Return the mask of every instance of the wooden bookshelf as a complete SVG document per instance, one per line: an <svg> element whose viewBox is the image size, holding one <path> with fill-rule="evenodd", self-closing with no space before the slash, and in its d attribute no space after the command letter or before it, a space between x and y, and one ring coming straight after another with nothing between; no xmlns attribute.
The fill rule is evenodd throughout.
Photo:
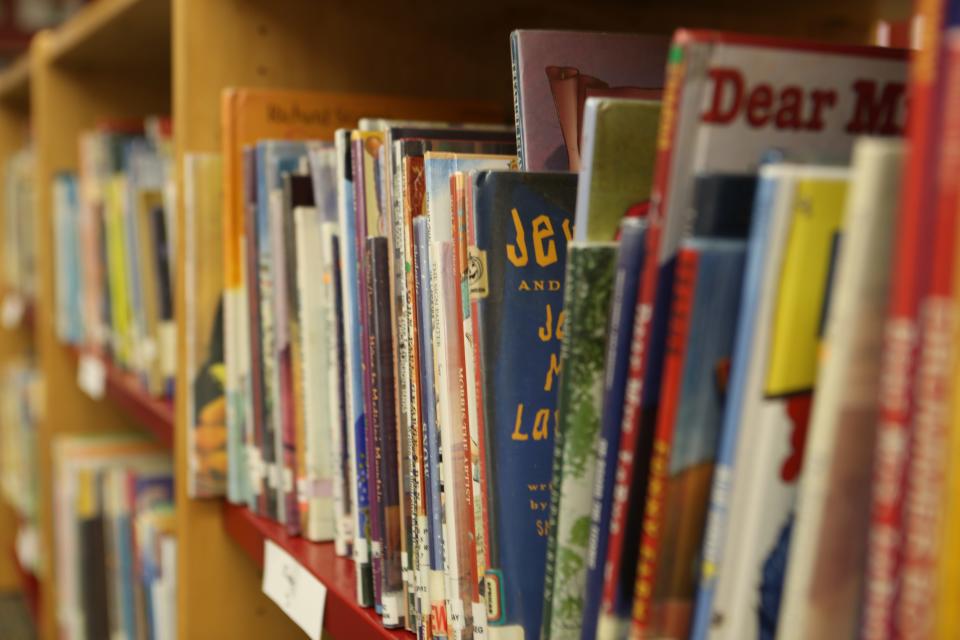
<svg viewBox="0 0 960 640"><path fill-rule="evenodd" d="M35 624L39 626L41 614L41 604L40 585L36 574L21 565L17 553L15 549L11 549L10 557L10 561L14 567L18 578L19 588L23 596L30 614Z"/></svg>
<svg viewBox="0 0 960 640"><path fill-rule="evenodd" d="M322 543L312 543L302 538L288 535L283 526L252 514L247 508L223 502L223 526L230 538L242 548L258 567L263 568L264 543L269 540L285 550L327 587L327 595L323 629L335 638L347 638L387 640L411 640L413 635L403 630L392 630L384 628L379 616L372 609L360 607L356 599L356 584L354 563L349 559L336 556L332 542Z"/></svg>
<svg viewBox="0 0 960 640"><path fill-rule="evenodd" d="M219 94L227 86L271 86L432 97L493 99L510 109L511 87L508 35L511 29L546 27L668 33L680 25L865 42L877 17L901 19L910 13L908 0L810 0L804 3L773 3L768 0L658 0L642 3L601 0L588 8L573 0L498 0L466 7L457 3L319 2L315 0L98 0L87 5L62 27L36 35L27 54L0 73L0 166L32 136L34 140L39 296L19 328L0 330L0 367L12 358L34 350L46 381L46 401L37 439L42 497L39 507L41 552L47 562L36 579L41 638L56 638L56 568L53 555L50 442L58 434L144 429L172 449L175 465L178 550L178 639L301 637L296 627L260 591L263 544L269 539L288 551L328 587L324 630L335 638L411 638L410 634L385 630L372 610L357 607L352 562L335 556L331 544L314 544L287 536L281 527L219 500L189 500L186 493L188 414L181 392L174 404L147 397L132 376L108 365L105 398L95 402L77 387L77 353L61 345L55 333L52 204L51 183L56 172L78 168L78 133L105 119L173 113L178 183L186 154L220 150ZM177 264L178 389L185 389L183 265ZM0 558L0 585L17 570ZM0 534L14 526L0 508ZM184 231L183 201L177 206L178 232Z"/></svg>

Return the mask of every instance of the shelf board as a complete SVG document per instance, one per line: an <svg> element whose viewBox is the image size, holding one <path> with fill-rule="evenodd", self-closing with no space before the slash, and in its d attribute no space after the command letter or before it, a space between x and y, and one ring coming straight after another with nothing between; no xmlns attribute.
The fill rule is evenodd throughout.
<svg viewBox="0 0 960 640"><path fill-rule="evenodd" d="M39 625L40 613L40 595L39 582L37 576L32 572L21 565L16 549L10 551L13 564L20 581L20 588L29 611L35 625Z"/></svg>
<svg viewBox="0 0 960 640"><path fill-rule="evenodd" d="M174 405L170 400L151 396L143 388L140 382L134 374L124 371L110 362L103 360L106 373L105 397L152 435L161 444L169 450L173 450L174 432ZM80 350L70 347L79 362Z"/></svg>
<svg viewBox="0 0 960 640"><path fill-rule="evenodd" d="M283 526L252 514L247 508L224 502L223 512L224 526L229 536L237 542L259 567L263 567L263 549L265 540L270 540L286 551L325 585L328 590L324 615L324 630L335 638L374 638L384 640L410 640L415 636L407 631L386 629L373 609L359 606L356 600L355 568L352 559L336 556L332 542L314 543L286 533Z"/></svg>
<svg viewBox="0 0 960 640"><path fill-rule="evenodd" d="M130 70L169 69L171 54L171 0L97 0L86 5L69 20L51 33L49 55L54 64L66 67L104 71L125 69Z"/></svg>
<svg viewBox="0 0 960 640"><path fill-rule="evenodd" d="M30 81L29 66L29 59L27 55L21 55L12 62L0 72L0 101L17 109L26 112L29 106Z"/></svg>

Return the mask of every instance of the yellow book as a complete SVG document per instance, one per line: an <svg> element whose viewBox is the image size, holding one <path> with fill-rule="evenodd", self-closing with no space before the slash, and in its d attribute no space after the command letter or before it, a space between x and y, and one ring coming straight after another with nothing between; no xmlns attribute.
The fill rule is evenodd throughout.
<svg viewBox="0 0 960 640"><path fill-rule="evenodd" d="M115 358L118 364L125 367L130 366L131 346L130 334L131 324L131 310L128 292L127 273L125 254L125 237L123 216L126 179L119 174L112 177L107 183L104 201L104 220L107 238L107 260L112 342Z"/></svg>

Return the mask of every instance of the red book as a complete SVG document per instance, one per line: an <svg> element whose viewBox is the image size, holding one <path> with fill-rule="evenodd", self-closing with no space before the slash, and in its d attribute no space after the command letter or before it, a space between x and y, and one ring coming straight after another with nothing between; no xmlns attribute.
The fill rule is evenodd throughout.
<svg viewBox="0 0 960 640"><path fill-rule="evenodd" d="M937 179L932 198L934 206L931 271L928 289L921 299L918 316L920 340L915 386L915 406L912 424L912 441L903 518L904 537L902 583L896 616L904 637L928 637L933 633L936 579L946 490L949 443L949 410L952 364L951 334L954 318L953 279L956 239L955 231L960 192L960 111L955 107L960 104L960 29L952 29L946 32L943 42L942 91L942 125L938 136L939 164L935 172Z"/></svg>
<svg viewBox="0 0 960 640"><path fill-rule="evenodd" d="M871 530L868 549L868 564L862 635L863 640L878 640L897 637L895 614L903 548L901 537L904 531L906 478L910 453L911 427L914 416L913 384L919 353L919 314L923 293L930 284L931 264L929 251L937 207L935 196L937 153L940 143L940 109L938 78L941 65L941 33L946 3L940 0L918 4L924 29L921 46L912 67L908 136L909 140L896 237L895 257L891 281L890 306L885 334L885 348L875 464Z"/></svg>

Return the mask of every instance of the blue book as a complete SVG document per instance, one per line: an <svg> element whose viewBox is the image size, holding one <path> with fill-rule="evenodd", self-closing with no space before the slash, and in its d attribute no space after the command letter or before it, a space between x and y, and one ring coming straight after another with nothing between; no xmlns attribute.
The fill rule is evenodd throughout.
<svg viewBox="0 0 960 640"><path fill-rule="evenodd" d="M482 397L483 431L484 502L487 525L487 567L484 584L489 625L512 637L537 638L541 628L552 466L556 420L562 309L567 243L571 236L578 177L574 174L485 171L473 174L474 208L472 221L476 240L474 252L479 278L473 294L476 301Z"/></svg>
<svg viewBox="0 0 960 640"><path fill-rule="evenodd" d="M282 192L282 175L296 172L307 155L306 145L302 142L290 141L261 141L256 145L257 191L256 222L259 275L260 336L252 335L252 340L261 340L260 355L263 386L264 421L263 455L267 476L266 481L267 515L281 523L286 522L282 477L283 461L282 436L283 403L292 399L282 397L280 375L277 356L277 346L284 328L276 322L275 288L281 285L276 278L277 268L275 262L282 260L283 256L275 256L271 204L271 197Z"/></svg>
<svg viewBox="0 0 960 640"><path fill-rule="evenodd" d="M715 468L703 544L699 583L694 607L691 640L706 639L709 634L719 558L726 518L726 507L738 436L747 369L745 365L750 359L751 337L755 331L756 311L760 302L766 255L766 241L770 230L778 182L778 176L763 176L757 184L744 275L729 385L717 451Z"/></svg>
<svg viewBox="0 0 960 640"><path fill-rule="evenodd" d="M344 348L346 359L344 368L348 416L348 454L355 471L355 485L351 490L354 506L354 528L353 555L357 576L357 596L360 606L373 606L373 590L369 543L369 507L366 458L366 440L360 323L361 319L359 279L356 220L354 213L354 199L351 131L341 129L334 134L337 153L337 184L341 284L344 336Z"/></svg>
<svg viewBox="0 0 960 640"><path fill-rule="evenodd" d="M625 388L628 372L638 286L644 260L647 224L643 218L625 218L620 226L620 242L611 309L605 361L604 393L600 433L597 442L595 480L587 561L588 568L581 637L585 640L592 640L595 636L604 582L604 571L611 514L616 463L619 447Z"/></svg>

